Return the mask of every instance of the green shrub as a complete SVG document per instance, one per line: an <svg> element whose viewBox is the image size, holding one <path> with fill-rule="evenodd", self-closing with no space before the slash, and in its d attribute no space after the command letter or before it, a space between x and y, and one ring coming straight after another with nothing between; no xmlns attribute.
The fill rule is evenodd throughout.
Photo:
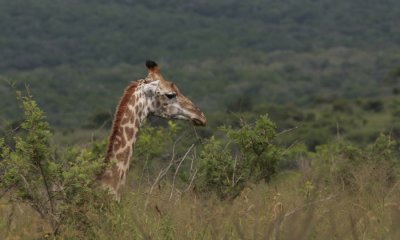
<svg viewBox="0 0 400 240"><path fill-rule="evenodd" d="M21 130L14 138L13 148L6 145L4 139L0 139L0 185L0 189L10 191L10 200L20 203L26 203L30 206L51 226L54 235L58 234L68 225L79 228L88 227L86 212L91 208L87 205L102 196L103 191L95 191L96 181L96 176L103 169L102 158L99 153L105 147L96 143L91 150L85 149L70 149L59 155L50 144L52 135L48 124L45 120L44 113L30 96L24 97L19 92L18 97L25 115L24 120L20 126Z"/></svg>
<svg viewBox="0 0 400 240"><path fill-rule="evenodd" d="M243 166L251 172L249 178L258 183L261 180L269 181L276 172L277 163L280 157L280 148L274 145L273 142L276 136L276 125L266 116L261 116L254 125L247 124L243 124L241 128L236 130L231 128L223 128L229 138L235 143L236 143L240 150L240 156L243 161Z"/></svg>
<svg viewBox="0 0 400 240"><path fill-rule="evenodd" d="M329 179L352 189L357 180L357 176L362 169L371 168L374 172L378 172L382 175L376 176L370 175L368 181L374 181L385 182L390 185L395 179L397 175L396 164L398 164L398 160L397 142L388 136L382 135L375 140L375 142L367 147L363 148L351 144L347 142L342 142L332 143L328 145L324 145L317 147L316 153L313 155L315 167L322 173L326 175L321 178L329 178Z"/></svg>
<svg viewBox="0 0 400 240"><path fill-rule="evenodd" d="M247 183L257 183L263 180L268 182L276 172L278 162L281 156L281 149L272 142L276 136L276 125L266 116L262 116L253 124L247 124L243 123L241 128L237 129L233 129L230 127L221 128L226 133L227 141L218 140L212 137L205 146L199 157L199 175L198 186L202 189L208 189L214 191L222 198L233 197L240 193L240 192Z"/></svg>
<svg viewBox="0 0 400 240"><path fill-rule="evenodd" d="M237 164L237 158L234 158L228 146L221 141L215 139L215 137L211 137L207 144L205 144L204 148L199 157L199 173L201 181L200 186L203 190L208 189L216 191L221 197L224 197L237 194L240 190L245 180L241 174L248 175L245 171L247 169L238 169L242 166Z"/></svg>

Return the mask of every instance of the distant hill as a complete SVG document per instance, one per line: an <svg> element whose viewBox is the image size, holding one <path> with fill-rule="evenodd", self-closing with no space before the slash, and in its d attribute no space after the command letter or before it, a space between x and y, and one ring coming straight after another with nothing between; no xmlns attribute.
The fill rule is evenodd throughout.
<svg viewBox="0 0 400 240"><path fill-rule="evenodd" d="M28 84L35 97L48 114L50 122L57 126L79 126L97 112L112 112L124 87L128 82L143 77L146 73L142 63L147 59L154 59L161 64L166 76L177 83L183 91L208 112L234 110L236 103L244 99L248 105L283 104L290 103L302 107L337 98L352 98L384 96L391 93L392 86L387 86L382 81L389 70L400 64L399 43L400 2L393 0L378 1L370 0L326 0L250 1L228 0L207 1L201 0L155 0L151 1L141 0L0 0L0 75L15 82L18 90ZM3 99L0 103L1 118L16 118L17 114L13 92L4 81L0 81L0 93ZM240 103L236 108L244 107Z"/></svg>
<svg viewBox="0 0 400 240"><path fill-rule="evenodd" d="M79 65L92 64L107 66L119 63L137 64L148 58L164 59L170 61L189 59L221 58L257 52L268 52L278 50L310 51L314 49L331 48L339 46L371 49L396 47L400 40L400 31L398 27L400 20L400 2L393 0L378 1L372 0L318 0L297 0L281 1L277 0L257 1L225 0L210 1L198 0L189 1L183 0L166 1L162 0L68 0L1 0L0 5L0 27L1 31L0 46L0 69L13 69L22 70L40 67L51 67L63 64Z"/></svg>

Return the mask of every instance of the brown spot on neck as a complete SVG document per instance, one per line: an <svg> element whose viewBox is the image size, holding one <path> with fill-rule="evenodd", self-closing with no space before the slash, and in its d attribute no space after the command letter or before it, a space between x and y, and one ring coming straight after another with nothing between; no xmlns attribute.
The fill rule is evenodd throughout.
<svg viewBox="0 0 400 240"><path fill-rule="evenodd" d="M130 146L125 149L125 150L120 153L116 155L116 159L120 162L122 162L123 161L125 166L127 165L130 159L131 148Z"/></svg>
<svg viewBox="0 0 400 240"><path fill-rule="evenodd" d="M109 141L108 147L105 159L105 162L108 163L112 154L113 150L113 146L118 134L120 130L118 129L120 128L123 117L128 108L129 102L137 88L138 84L137 82L132 82L125 90L124 94L119 103L116 111L113 123L112 131L110 136Z"/></svg>
<svg viewBox="0 0 400 240"><path fill-rule="evenodd" d="M125 127L125 131L127 138L128 141L132 139L134 134L134 128L129 127Z"/></svg>

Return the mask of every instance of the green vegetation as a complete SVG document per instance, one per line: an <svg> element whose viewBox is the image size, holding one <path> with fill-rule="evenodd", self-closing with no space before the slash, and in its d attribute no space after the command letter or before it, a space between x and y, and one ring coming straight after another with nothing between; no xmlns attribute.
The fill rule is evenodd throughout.
<svg viewBox="0 0 400 240"><path fill-rule="evenodd" d="M400 36L396 23L400 20L399 3L394 0L389 0L382 4L372 0L355 0L351 1L341 0L333 2L327 0L317 1L306 0L281 2L276 0L244 2L237 0L221 0L214 2L174 0L166 2L161 0L151 1L139 0L135 1L115 0L117 1L89 0L76 2L44 0L0 1L0 25L2 33L0 58L6 60L1 62L0 69L31 69L39 67L52 67L64 64L72 65L103 66L115 65L122 62L139 64L146 58L160 58L172 61L194 59L224 58L228 56L251 55L257 52L269 52L277 50L309 51L315 49L328 49L339 46L361 49L375 49L376 45L383 45L387 48L396 48Z"/></svg>
<svg viewBox="0 0 400 240"><path fill-rule="evenodd" d="M18 134L12 139L15 147L11 148L4 144L4 139L0 139L0 155L1 159L0 168L2 172L0 186L5 192L10 191L10 202L25 203L33 208L37 213L51 228L53 234L57 235L67 221L83 228L88 220L86 215L87 209L86 205L93 202L98 197L92 190L95 183L96 176L102 169L102 159L96 149L104 150L96 147L92 150L82 149L70 149L64 154L53 152L54 150L50 145L51 135L48 124L45 120L44 114L30 97L19 96L25 115Z"/></svg>
<svg viewBox="0 0 400 240"><path fill-rule="evenodd" d="M204 190L215 190L221 198L236 197L247 184L252 183L257 183L262 180L269 182L276 172L281 150L271 142L275 139L275 125L269 120L267 116L263 116L252 126L245 123L240 129L224 128L222 130L227 134L229 142L225 144L212 137L205 146L199 157L199 177L200 187ZM236 155L231 153L237 151Z"/></svg>
<svg viewBox="0 0 400 240"><path fill-rule="evenodd" d="M258 106L267 104L288 104L301 111L306 107L316 108L319 104L340 99L379 98L390 96L398 87L394 77L400 61L397 44L399 36L396 25L399 17L399 4L396 0L380 3L373 1L322 1L254 1L247 3L236 0L219 0L211 4L203 1L140 1L55 1L51 0L0 1L0 26L2 30L0 45L0 67L2 78L11 78L18 90L27 83L38 102L48 114L49 122L55 127L75 130L80 127L90 125L96 116L112 116L115 106L122 91L129 81L141 78L146 74L143 65L144 60L150 58L159 61L166 75L207 112L213 127L221 126L220 117L212 118L212 113L221 113L225 111L253 111ZM12 90L0 80L2 118L16 120L18 116ZM272 119L276 113L269 113ZM263 115L265 111L255 114Z"/></svg>
<svg viewBox="0 0 400 240"><path fill-rule="evenodd" d="M345 0L238 1L234 0L200 1L89 0L75 1L47 0L0 1L0 239L260 239L400 239L399 173L400 107L399 92L400 60L399 1ZM195 128L184 122L167 122L152 118L141 129L128 179L120 204L113 203L103 191L97 188L96 176L103 168L103 155L116 104L127 83L146 76L143 64L146 59L153 59L159 63L166 78L174 82L207 116L207 128ZM27 96L18 95L15 102L15 91L29 89Z"/></svg>
<svg viewBox="0 0 400 240"><path fill-rule="evenodd" d="M146 127L142 133L138 146L154 146L138 153L143 158L137 159L120 204L113 202L96 184L96 176L102 168L101 154L105 149L105 144L95 144L92 149L68 149L65 155L57 153L50 144L51 135L43 114L31 97L20 97L25 116L20 130L14 138L14 147L9 147L0 139L2 205L0 213L5 216L0 223L0 235L5 238L16 237L27 239L49 237L59 238L118 239L183 239L238 238L247 239L250 235L257 239L266 237L290 239L328 238L333 236L338 239L357 238L374 238L396 239L399 235L398 226L400 219L398 200L400 192L398 185L399 158L398 143L389 136L382 135L372 144L366 147L358 147L343 141L317 147L315 152L308 152L304 147L280 148L274 141L285 133L275 134L275 125L266 116L262 116L253 124L244 124L238 129L227 127L221 128L227 136L213 137L201 148L191 146L186 152L173 149L172 158L168 164L160 162L149 167L154 158L153 154L161 154L171 147L156 142L166 136L173 137L179 130L175 124L170 123L169 128L157 127ZM287 161L295 162L295 168L288 166ZM186 158L192 158L191 163L185 162Z"/></svg>

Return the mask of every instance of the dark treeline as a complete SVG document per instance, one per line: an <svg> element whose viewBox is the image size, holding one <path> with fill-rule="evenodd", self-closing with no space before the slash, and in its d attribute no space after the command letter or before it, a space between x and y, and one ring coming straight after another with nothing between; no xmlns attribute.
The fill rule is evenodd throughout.
<svg viewBox="0 0 400 240"><path fill-rule="evenodd" d="M400 3L396 1L313 1L309 0L283 1L256 1L246 2L234 0L206 1L151 1L107 0L65 1L44 0L30 1L15 0L11 1L0 1L0 67L2 80L0 84L1 110L0 123L4 126L14 125L10 119L18 120L19 113L11 84L17 89L23 89L27 84L40 105L47 113L49 122L57 128L99 127L105 121L109 122L122 91L129 81L144 77L146 73L143 64L145 59L153 59L159 62L166 76L175 83L208 114L211 129L225 123L233 124L239 120L230 114L237 111L251 119L268 112L280 129L309 124L325 134L313 134L311 146L323 141L314 139L318 135L322 139L337 135L337 124L342 125L342 134L360 128L359 124L373 128L371 121L357 118L369 118L369 114L376 114L382 127L370 133L356 133L354 139L374 139L379 132L395 128L392 118L396 118L395 95L399 93L394 69L400 64L399 46L400 33L396 25L400 19ZM377 102L379 111L370 110L371 102ZM311 132L306 128L305 133Z"/></svg>
<svg viewBox="0 0 400 240"><path fill-rule="evenodd" d="M366 49L396 48L400 38L400 33L396 25L400 20L400 3L396 1L330 1L326 0L320 1L303 0L299 1L277 1L273 0L244 2L236 0L204 1L146 1L142 0L132 1L124 0L112 1L88 0L82 1L17 0L13 1L1 1L0 8L1 46L0 44L1 69L12 69L23 70L41 67L52 67L64 64L75 65L92 64L96 66L108 66L119 63L137 64L148 58L157 58L173 61L191 59L224 58L241 54L250 55L260 52L283 50L308 51L342 46L351 48Z"/></svg>

